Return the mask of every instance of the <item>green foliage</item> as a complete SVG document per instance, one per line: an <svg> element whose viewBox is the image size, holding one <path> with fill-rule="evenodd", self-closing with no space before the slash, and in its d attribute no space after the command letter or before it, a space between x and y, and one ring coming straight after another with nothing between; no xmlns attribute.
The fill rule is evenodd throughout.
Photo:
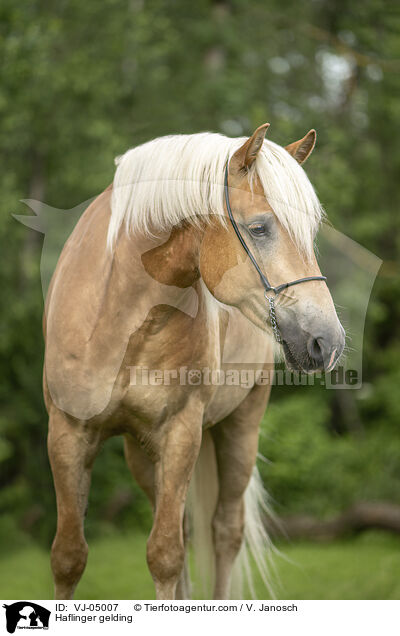
<svg viewBox="0 0 400 636"><path fill-rule="evenodd" d="M273 462L262 467L263 475L282 510L305 510L325 515L359 498L376 497L399 500L398 459L400 324L400 281L398 275L400 233L397 132L400 126L399 14L384 0L362 3L339 0L303 3L257 0L222 3L176 1L70 0L55 5L41 0L3 0L0 11L0 50L3 62L0 89L0 175L2 195L0 205L1 292L0 305L0 432L1 510L13 523L48 544L55 529L55 502L46 451L46 416L41 397L42 340L41 333L42 296L39 271L42 236L13 221L10 214L27 212L19 199L32 198L68 210L103 190L112 181L114 156L139 143L159 135L212 130L235 136L247 134L266 120L271 122L270 138L284 145L302 136L313 126L318 131L317 155L307 163L308 172L335 227L385 260L371 299L364 343L364 388L350 399L352 416L337 392L306 388L275 391L261 441L261 450ZM110 524L113 501L126 499L113 521L119 524L149 524L149 510L125 468L120 443L108 443L96 466L89 513L90 533L100 520Z"/></svg>
<svg viewBox="0 0 400 636"><path fill-rule="evenodd" d="M326 425L330 416L330 409L323 390L311 390L305 387L303 391L294 389L289 400L272 400L265 416L260 437L260 452L267 460L258 462L260 470L277 512L283 515L300 513L324 517L337 514L356 502L366 500L393 500L399 503L400 483L400 442L387 427L376 425L366 434L360 433L355 437L348 434L340 435L329 430Z"/></svg>

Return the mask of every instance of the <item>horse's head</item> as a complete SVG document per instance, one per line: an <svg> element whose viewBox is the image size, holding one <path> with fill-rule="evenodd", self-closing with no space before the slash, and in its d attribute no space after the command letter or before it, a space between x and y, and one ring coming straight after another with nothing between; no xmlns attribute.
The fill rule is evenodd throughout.
<svg viewBox="0 0 400 636"><path fill-rule="evenodd" d="M299 164L303 163L313 150L316 134L313 129L302 139L289 145L284 149L270 143L266 153L262 151L268 123L257 129L252 136L231 156L228 167L229 199L233 215L239 231L259 267L273 287L308 277L321 276L314 252L313 243L320 219L321 209L313 189ZM212 294L223 303L236 307L255 324L266 331L271 331L271 319L267 295L274 297L276 317L287 363L293 368L306 371L331 370L343 351L345 334L337 316L329 289L324 280L311 280L288 287L275 296L272 290L266 292L256 268L247 255L229 219L225 226L215 221L205 232L201 248L200 270L203 279ZM268 153L274 153L274 158L268 167Z"/></svg>

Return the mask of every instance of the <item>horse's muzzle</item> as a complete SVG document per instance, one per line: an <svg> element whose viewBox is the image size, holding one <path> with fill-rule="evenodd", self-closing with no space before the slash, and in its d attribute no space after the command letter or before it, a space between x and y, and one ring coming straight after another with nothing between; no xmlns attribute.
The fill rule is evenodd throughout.
<svg viewBox="0 0 400 636"><path fill-rule="evenodd" d="M310 373L318 371L331 371L335 366L343 351L345 343L345 332L338 320L334 328L325 327L325 329L319 329L316 335L306 332L297 325L295 329L291 326L290 328L285 327L281 328L282 342L285 358L289 368Z"/></svg>

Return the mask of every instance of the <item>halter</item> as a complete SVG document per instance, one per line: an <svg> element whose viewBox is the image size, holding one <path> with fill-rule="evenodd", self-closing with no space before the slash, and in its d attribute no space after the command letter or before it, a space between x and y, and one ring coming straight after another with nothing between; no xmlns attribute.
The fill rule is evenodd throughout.
<svg viewBox="0 0 400 636"><path fill-rule="evenodd" d="M264 295L269 304L269 313L271 325L276 341L281 343L282 341L277 323L275 308L275 298L280 292L289 287L305 282L316 280L326 281L328 279L324 276L314 276L302 278L273 287L269 282L267 278L260 268L256 260L245 241L233 216L229 200L228 181L228 161L225 168L224 187L225 201L230 221L241 244L258 273L265 290ZM267 295L271 290L275 296Z"/></svg>

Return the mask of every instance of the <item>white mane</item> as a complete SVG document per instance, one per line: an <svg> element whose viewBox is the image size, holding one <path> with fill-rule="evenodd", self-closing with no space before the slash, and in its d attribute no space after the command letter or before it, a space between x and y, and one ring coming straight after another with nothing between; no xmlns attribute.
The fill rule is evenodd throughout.
<svg viewBox="0 0 400 636"><path fill-rule="evenodd" d="M189 219L194 223L199 217L211 214L221 215L221 223L225 222L223 182L225 163L247 138L231 139L219 134L208 133L189 135L174 135L158 138L129 150L116 160L117 168L113 183L112 200L112 213L108 231L107 244L112 250L123 223L127 232L150 234L168 230L185 219ZM312 253L314 236L323 212L313 188L304 171L284 148L270 141L265 140L249 177L251 183L256 170L269 203L281 224L285 227L302 253L307 257Z"/></svg>

